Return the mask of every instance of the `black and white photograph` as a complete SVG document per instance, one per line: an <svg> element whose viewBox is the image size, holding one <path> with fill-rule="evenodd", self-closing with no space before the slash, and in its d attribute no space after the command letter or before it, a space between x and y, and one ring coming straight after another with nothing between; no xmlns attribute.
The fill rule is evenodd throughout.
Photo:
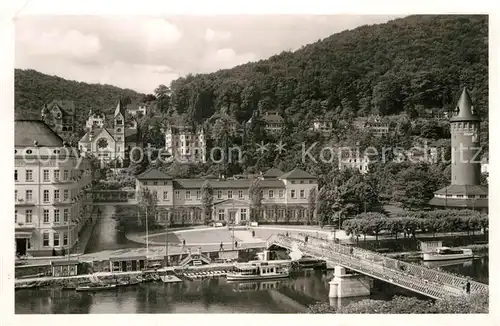
<svg viewBox="0 0 500 326"><path fill-rule="evenodd" d="M5 182L6 196L14 196L14 205L3 219L6 226L13 224L6 243L14 241L15 259L3 262L11 265L15 315L108 314L489 314L489 86L490 15L470 13L452 14L360 14L78 15L18 15L14 20L13 126L14 166Z"/></svg>

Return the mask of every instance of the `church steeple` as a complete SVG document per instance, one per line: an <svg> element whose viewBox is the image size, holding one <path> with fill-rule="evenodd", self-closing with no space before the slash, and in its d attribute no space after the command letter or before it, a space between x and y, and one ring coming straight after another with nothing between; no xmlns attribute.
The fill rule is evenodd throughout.
<svg viewBox="0 0 500 326"><path fill-rule="evenodd" d="M461 95L456 107L453 115L450 120L450 122L469 122L480 121L476 111L473 106L471 98L468 91L466 87L464 87Z"/></svg>

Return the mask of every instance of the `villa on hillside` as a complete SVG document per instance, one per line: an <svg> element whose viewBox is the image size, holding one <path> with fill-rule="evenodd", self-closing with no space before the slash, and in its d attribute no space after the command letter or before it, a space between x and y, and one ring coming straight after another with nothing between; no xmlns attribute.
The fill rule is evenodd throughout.
<svg viewBox="0 0 500 326"><path fill-rule="evenodd" d="M148 111L149 105L145 103L134 101L133 101L125 106L126 110L131 116L136 117L139 115L144 116L146 115Z"/></svg>
<svg viewBox="0 0 500 326"><path fill-rule="evenodd" d="M75 132L76 115L76 111L74 101L70 100L54 100L48 104L44 105L41 110L41 119L55 132L59 135L63 137L69 136Z"/></svg>
<svg viewBox="0 0 500 326"><path fill-rule="evenodd" d="M104 127L95 127L93 122L85 135L79 140L78 147L81 153L85 156L93 155L101 161L119 166L123 166L124 162L129 160L129 150L137 146L138 142L138 133L137 124L133 124L130 128L125 125L125 116L126 112L125 107L118 102L113 118L113 129L109 129Z"/></svg>
<svg viewBox="0 0 500 326"><path fill-rule="evenodd" d="M248 127L257 116L263 121L265 131L271 134L279 133L284 126L284 119L275 111L270 111L266 112L262 115L259 111L255 111L253 116L245 123Z"/></svg>
<svg viewBox="0 0 500 326"><path fill-rule="evenodd" d="M203 127L195 127L186 123L179 117L174 117L170 123L165 128L165 149L168 155L177 161L182 162L198 163L206 161L206 135Z"/></svg>
<svg viewBox="0 0 500 326"><path fill-rule="evenodd" d="M211 215L211 220L228 222L233 221L237 224L250 220L251 202L249 194L250 185L256 179L230 179L216 178L194 179L176 179L155 168L151 168L136 177L136 189L137 195L145 187L151 190L158 197L158 213L156 218L159 223L164 223L169 219L172 224L180 225L185 224L204 224L202 197L202 187L206 182L213 188L213 205ZM316 177L300 169L295 169L277 176L279 170L271 169L265 173L259 182L263 192L262 206L260 212L259 222L286 223L303 223L309 219L314 220L309 215L308 207L309 195L312 189L317 189L318 185Z"/></svg>
<svg viewBox="0 0 500 326"><path fill-rule="evenodd" d="M381 137L388 134L390 130L389 122L383 120L377 116L372 117L360 117L355 119L354 123L354 127L360 130L367 130L377 137Z"/></svg>

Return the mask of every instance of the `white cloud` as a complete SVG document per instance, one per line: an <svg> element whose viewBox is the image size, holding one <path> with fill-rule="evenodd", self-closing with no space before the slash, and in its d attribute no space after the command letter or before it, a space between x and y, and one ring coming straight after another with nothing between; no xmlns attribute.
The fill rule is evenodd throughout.
<svg viewBox="0 0 500 326"><path fill-rule="evenodd" d="M27 52L32 55L37 55L48 56L52 55L76 58L87 58L98 54L101 50L101 46L100 39L94 35L87 35L75 30L71 30L64 32L54 30L47 32L40 31L35 29L32 29L21 32L18 38L22 50Z"/></svg>
<svg viewBox="0 0 500 326"><path fill-rule="evenodd" d="M182 34L176 26L163 19L148 19L142 23L142 36L146 38L147 45L149 49L154 50L162 49L165 46L171 45L176 43L182 38Z"/></svg>
<svg viewBox="0 0 500 326"><path fill-rule="evenodd" d="M228 68L252 61L256 60L257 56L253 53L249 52L238 54L231 48L223 48L207 54L204 58L203 62L202 69L207 72L211 72L220 69L224 69Z"/></svg>
<svg viewBox="0 0 500 326"><path fill-rule="evenodd" d="M231 38L231 32L225 31L216 31L210 28L207 28L205 32L205 40L208 42L217 42L227 40Z"/></svg>

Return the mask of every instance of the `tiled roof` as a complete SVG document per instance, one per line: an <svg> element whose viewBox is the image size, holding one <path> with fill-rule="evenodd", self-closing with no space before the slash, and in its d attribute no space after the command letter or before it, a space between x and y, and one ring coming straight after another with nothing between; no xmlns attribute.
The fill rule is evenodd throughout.
<svg viewBox="0 0 500 326"><path fill-rule="evenodd" d="M125 129L125 141L128 142L136 142L138 138L137 136L137 129L130 128L126 128L128 129Z"/></svg>
<svg viewBox="0 0 500 326"><path fill-rule="evenodd" d="M34 141L38 141L38 146L47 147L63 147L63 142L62 138L55 133L47 124L42 121L36 120L15 120L15 147L30 147L34 146Z"/></svg>
<svg viewBox="0 0 500 326"><path fill-rule="evenodd" d="M224 204L225 205L232 205L230 204L239 205L249 205L249 201L236 199L230 198L232 199L227 199L216 202L214 202L214 205Z"/></svg>
<svg viewBox="0 0 500 326"><path fill-rule="evenodd" d="M268 170L263 174L264 179L265 178L277 178L283 175L284 173L284 172L276 168L272 168Z"/></svg>
<svg viewBox="0 0 500 326"><path fill-rule="evenodd" d="M297 168L296 168L291 171L280 176L280 179L315 179L316 177L308 173L307 172Z"/></svg>
<svg viewBox="0 0 500 326"><path fill-rule="evenodd" d="M55 106L57 106L65 113L69 115L73 115L75 112L75 108L74 101L70 100L53 100L53 101L46 105L49 110L51 109Z"/></svg>
<svg viewBox="0 0 500 326"><path fill-rule="evenodd" d="M446 195L446 194L451 195L488 195L488 188L484 186L480 185L450 185L435 192L435 194Z"/></svg>
<svg viewBox="0 0 500 326"><path fill-rule="evenodd" d="M142 180L167 180L172 179L172 177L156 168L149 168L149 169L142 173L137 176L137 179Z"/></svg>
<svg viewBox="0 0 500 326"><path fill-rule="evenodd" d="M265 122L276 123L282 123L284 119L280 116L275 114L270 114L268 115L264 115L260 118Z"/></svg>
<svg viewBox="0 0 500 326"><path fill-rule="evenodd" d="M244 189L249 188L251 183L254 180L244 179L239 180L208 180L209 183L213 189ZM174 188L195 189L200 189L207 180L199 179L174 179ZM284 188L284 183L279 180L261 180L260 184L262 188Z"/></svg>
<svg viewBox="0 0 500 326"><path fill-rule="evenodd" d="M93 139L95 139L104 131L108 132L114 140L113 133L110 132L110 131L105 128L95 128L90 131L88 131L80 140L79 142L86 143L86 142L90 142L89 138L89 134L92 132L93 134Z"/></svg>

